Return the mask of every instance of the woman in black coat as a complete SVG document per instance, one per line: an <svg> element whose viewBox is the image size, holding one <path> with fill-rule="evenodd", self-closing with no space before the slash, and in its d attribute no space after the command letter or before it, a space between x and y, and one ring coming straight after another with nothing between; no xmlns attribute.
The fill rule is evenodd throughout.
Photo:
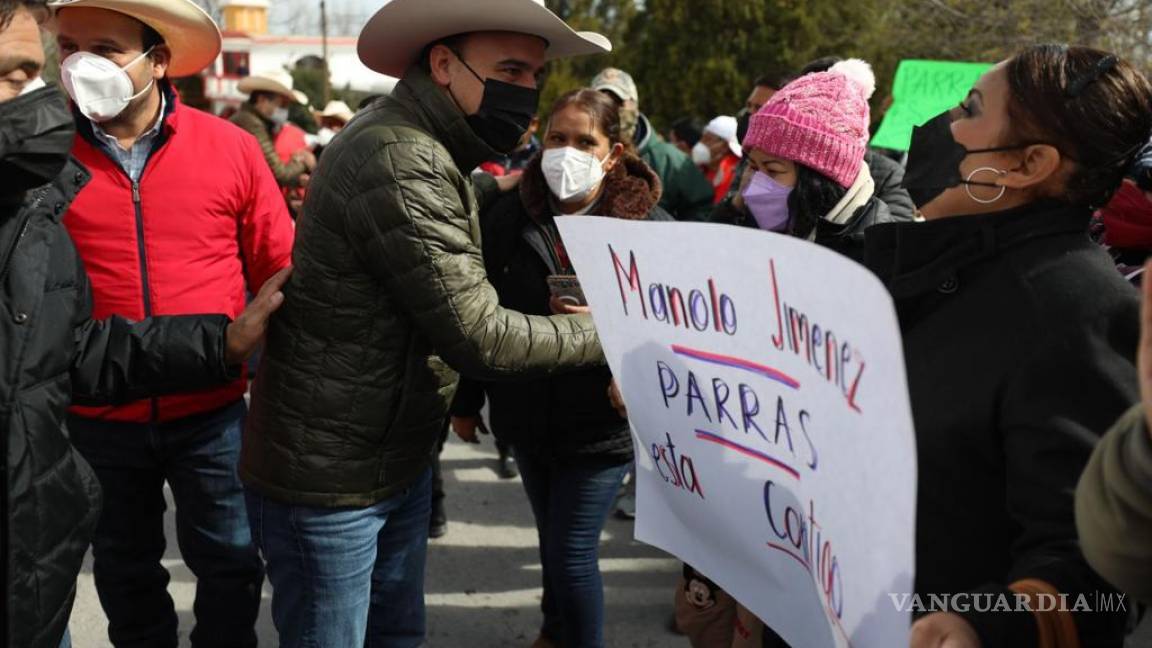
<svg viewBox="0 0 1152 648"><path fill-rule="evenodd" d="M503 442L512 446L537 523L543 572L543 625L536 646L594 647L603 645L603 591L597 558L600 533L634 452L627 422L616 413L607 396L612 376L606 367L528 381L491 383L462 379L452 409L452 427L465 441L474 441L480 410L487 396L493 433ZM575 275L556 225L557 218L590 214L632 220L672 220L657 204L662 193L659 178L621 139L617 106L605 93L580 89L561 98L551 112L543 140L544 150L525 169L519 192L506 195L481 214L483 252L490 282L496 287L502 306L538 315L580 311L553 297L548 277Z"/></svg>
<svg viewBox="0 0 1152 648"><path fill-rule="evenodd" d="M1152 84L1130 65L1104 52L1079 47L1035 46L986 72L962 104L915 130L905 183L927 222L877 225L866 233L866 260L894 296L902 328L919 457L916 592L927 606L930 594L964 595L948 610L912 608L921 615L913 626L913 648L942 645L1026 648L1043 645L1121 646L1126 614L1100 608L1099 594L1114 591L1088 567L1079 549L1073 511L1075 485L1101 433L1139 397L1133 359L1138 333L1137 296L1086 233L1093 208L1105 204L1152 129ZM1067 603L1051 612L1016 607L1017 594L1030 598L1043 594L1067 594Z"/></svg>

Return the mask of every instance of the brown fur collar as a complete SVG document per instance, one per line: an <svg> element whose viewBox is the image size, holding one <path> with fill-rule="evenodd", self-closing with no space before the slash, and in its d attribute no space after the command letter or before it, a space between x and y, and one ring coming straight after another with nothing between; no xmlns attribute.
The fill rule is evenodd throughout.
<svg viewBox="0 0 1152 648"><path fill-rule="evenodd" d="M661 181L654 171L635 154L625 153L621 159L607 175L604 180L604 188L594 214L630 220L645 220L649 213L658 204L662 191ZM551 194L541 168L541 153L527 165L520 187L521 199L530 217L540 223L553 217L550 201Z"/></svg>

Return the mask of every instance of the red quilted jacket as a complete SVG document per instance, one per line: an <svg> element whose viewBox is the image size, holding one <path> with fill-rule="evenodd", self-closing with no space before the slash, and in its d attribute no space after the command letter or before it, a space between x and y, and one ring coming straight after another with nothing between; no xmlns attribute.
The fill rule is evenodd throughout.
<svg viewBox="0 0 1152 648"><path fill-rule="evenodd" d="M92 283L95 319L117 314L136 321L154 315L222 313L234 318L244 309L246 284L253 293L274 273L290 264L294 229L281 193L255 138L225 120L184 106L170 89L163 130L136 186L116 162L94 143L90 122L81 117L72 154L92 173L92 179L72 204L63 221L74 240ZM176 395L105 408L73 407L72 412L84 417L130 422L169 421L222 407L244 396L246 377L230 385L206 391Z"/></svg>

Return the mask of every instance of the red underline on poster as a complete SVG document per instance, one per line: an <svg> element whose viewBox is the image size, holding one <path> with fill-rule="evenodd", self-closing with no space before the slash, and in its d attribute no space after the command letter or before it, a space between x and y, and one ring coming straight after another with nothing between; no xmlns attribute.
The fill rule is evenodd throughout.
<svg viewBox="0 0 1152 648"><path fill-rule="evenodd" d="M776 544L772 542L766 542L767 546L782 552L791 557L795 560L811 574L811 569L808 563L800 556L795 553L790 549L784 546Z"/></svg>
<svg viewBox="0 0 1152 648"><path fill-rule="evenodd" d="M787 473L795 479L800 480L800 475L797 470L779 460L772 457L764 453L739 444L716 434L702 430L696 430L695 432L698 439L716 444L740 453L778 468Z"/></svg>
<svg viewBox="0 0 1152 648"><path fill-rule="evenodd" d="M811 575L811 569L808 563L800 556L793 552L793 550L785 546L776 544L770 541L765 544L770 548L777 550L787 555L792 558L797 562ZM852 644L847 633L842 626L839 619L831 609L825 603L825 609L828 617L844 639L848 647L851 648Z"/></svg>
<svg viewBox="0 0 1152 648"><path fill-rule="evenodd" d="M751 372L768 378L797 390L800 386L800 382L781 371L771 367L740 358L707 352L678 345L672 345L672 350L675 354L708 363L735 368Z"/></svg>

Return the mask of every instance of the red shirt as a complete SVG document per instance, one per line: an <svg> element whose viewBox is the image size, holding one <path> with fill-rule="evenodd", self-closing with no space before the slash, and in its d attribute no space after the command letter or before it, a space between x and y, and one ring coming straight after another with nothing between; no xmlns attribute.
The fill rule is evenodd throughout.
<svg viewBox="0 0 1152 648"><path fill-rule="evenodd" d="M704 170L706 178L713 184L714 194L713 204L717 204L725 198L729 190L734 177L735 171L740 162L740 158L730 152L720 163L715 169L705 168Z"/></svg>
<svg viewBox="0 0 1152 648"><path fill-rule="evenodd" d="M282 162L287 163L295 153L309 148L307 142L306 133L303 129L290 122L286 122L278 131L274 140L274 144L276 151Z"/></svg>
<svg viewBox="0 0 1152 648"><path fill-rule="evenodd" d="M89 275L94 299L93 318L100 319L116 314L136 321L154 315L223 313L234 319L245 307L245 287L255 293L273 273L289 265L295 231L279 188L254 137L223 119L184 106L172 95L161 138L135 187L121 166L80 133L76 137L72 153L92 173L92 179L73 202L64 220ZM116 407L73 407L72 412L85 417L127 422L169 421L219 408L240 399L246 390L245 377L230 385L201 392L163 397ZM81 124L81 131L90 130L90 124Z"/></svg>
<svg viewBox="0 0 1152 648"><path fill-rule="evenodd" d="M278 131L274 139L274 145L277 154L283 163L287 164L295 153L309 148L307 142L305 131L291 122L286 122ZM282 187L281 192L285 199L289 200L294 198L302 200L306 193L304 187Z"/></svg>

